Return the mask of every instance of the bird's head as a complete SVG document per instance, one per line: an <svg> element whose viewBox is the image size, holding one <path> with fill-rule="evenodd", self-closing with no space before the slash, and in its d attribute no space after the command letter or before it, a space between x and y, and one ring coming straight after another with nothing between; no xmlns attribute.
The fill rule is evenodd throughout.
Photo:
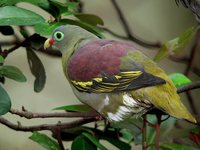
<svg viewBox="0 0 200 150"><path fill-rule="evenodd" d="M46 49L53 45L54 46L62 53L70 47L74 46L80 39L94 38L95 35L78 26L72 25L62 25L64 26L60 26L53 31L51 38L49 38L45 41L44 45L44 49Z"/></svg>
<svg viewBox="0 0 200 150"><path fill-rule="evenodd" d="M51 38L49 38L45 41L44 45L44 49L46 49L53 45L60 50L62 49L63 45L65 45L67 43L67 39L68 39L66 36L68 31L68 27L66 26L61 26L57 28L53 31Z"/></svg>

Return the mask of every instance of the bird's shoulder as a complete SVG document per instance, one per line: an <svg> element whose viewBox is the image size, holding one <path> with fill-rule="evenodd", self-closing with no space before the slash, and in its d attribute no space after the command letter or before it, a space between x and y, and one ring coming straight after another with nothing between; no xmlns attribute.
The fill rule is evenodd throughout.
<svg viewBox="0 0 200 150"><path fill-rule="evenodd" d="M75 53L70 57L68 65L68 74L71 79L83 81L87 81L93 79L91 78L100 77L102 74L113 75L120 73L120 70L121 58L127 55L128 51L132 50L136 50L136 49L132 44L118 41L110 40L106 40L98 39L100 40L96 40L89 42L86 44L77 49Z"/></svg>
<svg viewBox="0 0 200 150"><path fill-rule="evenodd" d="M143 59L143 54L139 51L131 44L123 42L116 41L110 40L96 40L90 42L79 48L76 51L71 57L69 61L67 70L68 76L71 82L78 90L86 92L98 92L96 93L102 92L106 93L111 92L116 92L128 90L133 90L138 89L144 87L165 83L166 82L162 79L146 72L145 71L143 65L141 65L137 59Z"/></svg>

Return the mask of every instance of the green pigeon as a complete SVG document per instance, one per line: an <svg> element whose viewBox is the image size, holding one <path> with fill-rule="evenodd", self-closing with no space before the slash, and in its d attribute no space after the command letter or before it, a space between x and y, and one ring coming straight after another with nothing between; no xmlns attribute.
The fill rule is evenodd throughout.
<svg viewBox="0 0 200 150"><path fill-rule="evenodd" d="M101 39L88 31L78 26L72 25L67 25L56 28L52 34L52 38L47 39L43 46L47 48L54 44L62 54L62 64L65 75L68 80L75 95L81 102L90 106L110 121L122 121L127 118L133 116L137 117L142 115L153 108L157 108L174 117L184 119L194 123L196 123L195 119L186 108L181 101L176 88L166 74L156 63L146 56L134 45L130 43L123 42L112 40Z"/></svg>

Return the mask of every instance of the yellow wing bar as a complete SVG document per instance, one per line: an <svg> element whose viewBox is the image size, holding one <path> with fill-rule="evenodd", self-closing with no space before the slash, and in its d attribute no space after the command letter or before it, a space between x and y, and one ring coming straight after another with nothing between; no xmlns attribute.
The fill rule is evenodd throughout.
<svg viewBox="0 0 200 150"><path fill-rule="evenodd" d="M138 78L143 72L141 71L122 71L124 72L120 72L120 74L108 77L96 78L94 78L90 81L77 81L73 80L71 81L73 85L77 88L77 90L84 92L89 92L102 93L106 93L111 92L117 89L119 90L123 90L127 88L131 83L134 79Z"/></svg>

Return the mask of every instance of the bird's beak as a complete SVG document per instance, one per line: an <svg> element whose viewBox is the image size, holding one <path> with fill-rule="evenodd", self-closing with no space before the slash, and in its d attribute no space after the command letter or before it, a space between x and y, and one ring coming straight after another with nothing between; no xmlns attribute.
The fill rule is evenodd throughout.
<svg viewBox="0 0 200 150"><path fill-rule="evenodd" d="M46 40L44 44L44 49L46 49L50 47L50 46L54 44L55 40L51 38L50 38Z"/></svg>

